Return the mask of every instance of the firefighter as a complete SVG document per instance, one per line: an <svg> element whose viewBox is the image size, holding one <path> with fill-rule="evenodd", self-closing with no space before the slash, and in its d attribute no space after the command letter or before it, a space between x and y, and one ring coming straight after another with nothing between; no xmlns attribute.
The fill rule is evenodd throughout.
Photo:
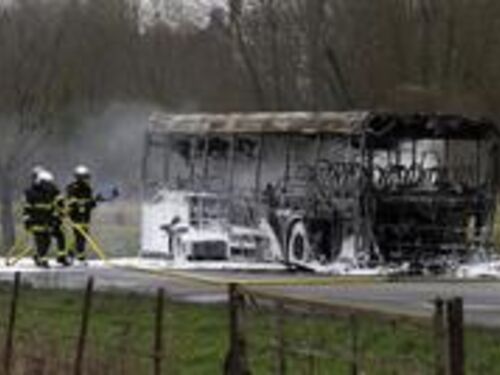
<svg viewBox="0 0 500 375"><path fill-rule="evenodd" d="M66 245L66 240L63 228L63 218L66 213L65 210L65 206L64 197L55 183L53 176L49 172L51 179L44 183L48 192L52 198L54 208L52 212L51 227L51 236L56 240L57 250L57 262L64 266L70 266L70 261L68 258L68 249Z"/></svg>
<svg viewBox="0 0 500 375"><path fill-rule="evenodd" d="M50 236L55 239L57 248L57 256L56 258L58 263L64 266L68 266L70 263L67 256L67 249L65 235L62 226L62 220L65 213L65 209L64 198L56 184L52 173L46 170L42 170L38 175L44 179L41 182L42 188L50 198L53 206L51 213L50 224Z"/></svg>
<svg viewBox="0 0 500 375"><path fill-rule="evenodd" d="M78 226L80 230L74 228L74 249L69 253L80 261L85 262L86 258L85 252L86 242L85 236L80 231L89 232L92 212L97 204L97 198L95 198L91 184L91 176L90 171L85 165L80 165L75 168L74 173L74 180L66 187L66 197L69 217L74 224Z"/></svg>
<svg viewBox="0 0 500 375"><path fill-rule="evenodd" d="M65 239L61 229L58 225L60 198L59 192L55 184L53 175L49 172L42 169L33 170L31 186L25 192L24 221L26 229L32 233L36 249L36 253L34 259L36 265L42 267L49 267L48 256L52 236L56 237L58 244L59 251L65 248ZM65 263L59 256L58 262Z"/></svg>

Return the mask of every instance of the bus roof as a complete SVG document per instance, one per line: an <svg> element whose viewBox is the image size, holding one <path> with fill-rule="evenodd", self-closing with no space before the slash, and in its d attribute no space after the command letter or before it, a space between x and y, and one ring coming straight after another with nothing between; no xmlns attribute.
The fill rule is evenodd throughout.
<svg viewBox="0 0 500 375"><path fill-rule="evenodd" d="M191 134L235 134L286 133L309 134L331 133L340 134L350 134L361 128L361 123L367 117L367 112L256 112L248 113L210 114L206 113L194 114L174 114L156 113L151 116L150 121L151 126L150 131L154 133Z"/></svg>
<svg viewBox="0 0 500 375"><path fill-rule="evenodd" d="M184 114L154 113L150 118L150 132L154 134L177 134L182 135L217 134L221 135L230 134L302 134L306 135L323 134L351 135L366 132L367 136L372 140L412 138L417 139L429 138L454 139L476 139L498 134L495 124L484 118L471 118L455 114L423 113L372 112L364 111L353 111L351 112L267 112L212 114L208 113Z"/></svg>

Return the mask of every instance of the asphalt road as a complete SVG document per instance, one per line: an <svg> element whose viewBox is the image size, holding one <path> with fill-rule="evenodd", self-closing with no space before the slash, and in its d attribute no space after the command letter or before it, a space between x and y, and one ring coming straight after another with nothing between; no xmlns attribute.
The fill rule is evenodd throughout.
<svg viewBox="0 0 500 375"><path fill-rule="evenodd" d="M113 290L132 291L140 293L153 293L161 286L170 298L180 301L203 303L221 303L227 300L227 286L218 283L225 280L268 280L272 283L281 279L303 280L312 285L258 285L248 286L251 290L272 292L291 297L335 304L345 304L394 312L422 316L431 316L433 309L432 301L437 297L463 297L466 322L500 327L500 282L490 281L460 282L415 282L341 281L305 274L293 274L282 272L258 272L210 271L183 271L179 274L149 273L135 270L104 267L79 267L62 269L36 270L32 267L24 268L0 268L0 281L12 281L15 270L21 272L23 282L35 287L82 289L89 276L94 276L96 290ZM315 280L325 281L326 285L315 285ZM216 281L217 283L205 283L199 279Z"/></svg>

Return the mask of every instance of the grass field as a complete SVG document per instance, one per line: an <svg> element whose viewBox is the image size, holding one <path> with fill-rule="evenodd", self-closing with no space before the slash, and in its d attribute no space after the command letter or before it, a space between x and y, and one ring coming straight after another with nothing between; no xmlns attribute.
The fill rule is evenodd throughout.
<svg viewBox="0 0 500 375"><path fill-rule="evenodd" d="M95 293L93 300L90 321L85 365L86 373L99 374L152 374L155 311L155 298L131 294ZM27 368L36 368L38 372L30 370L41 374L64 374L71 373L80 326L83 298L82 294L68 291L38 290L23 287L20 294L16 324L15 345L15 374L25 373ZM222 359L227 349L226 309L221 306L207 306L172 303L167 302L164 310L165 314L163 327L164 337L164 348L162 352L164 373L187 374L220 374L222 363ZM0 304L1 310L0 325L4 331L7 322L9 299L9 290L4 286L1 290Z"/></svg>
<svg viewBox="0 0 500 375"><path fill-rule="evenodd" d="M276 333L277 315L261 309L246 312L246 331L248 359L253 374L271 374L278 373L280 351L285 351L287 374L351 374L355 356L361 374L428 374L433 372L434 360L432 330L424 328L387 324L368 319L358 322L357 344L354 349L351 323L344 319L315 319L309 314L288 316L284 324L284 342L280 343ZM154 322L155 299L151 297L132 294L97 293L94 299L89 329L88 346L85 364L87 372L93 375L108 374L151 374L153 362ZM34 373L43 374L69 374L74 360L81 316L82 292L23 289L21 293L16 324L14 374ZM169 301L165 306L163 368L165 374L221 374L228 346L228 325L227 312L225 306L181 304ZM129 202L119 202L102 206L95 214L93 232L109 256L136 256L139 246L139 204ZM500 374L500 333L469 328L466 332L466 353L468 374ZM6 286L0 286L0 333L5 332L11 290ZM500 245L500 213L496 213L495 242Z"/></svg>
<svg viewBox="0 0 500 375"><path fill-rule="evenodd" d="M127 202L115 202L101 205L95 212L92 230L94 235L109 256L136 256L139 250L140 230L140 202L132 201Z"/></svg>
<svg viewBox="0 0 500 375"><path fill-rule="evenodd" d="M431 327L404 324L395 320L382 322L373 317L356 319L354 330L353 320L345 317L325 315L303 310L278 314L253 301L244 312L243 324L248 362L252 374L277 374L281 359L285 362L286 374L350 374L355 364L359 374L434 374L434 337ZM93 375L108 374L152 374L155 312L155 297L118 293L96 293L93 299L84 367L86 372ZM24 286L20 294L14 341L14 353L13 374L66 374L72 372L81 318L82 292L35 290ZM162 364L162 373L189 375L221 374L228 347L228 317L226 307L219 305L195 305L167 301L164 308ZM500 335L489 331L470 329L466 331L466 353L468 374L500 374ZM4 285L0 287L0 339L4 339L9 308L10 288Z"/></svg>

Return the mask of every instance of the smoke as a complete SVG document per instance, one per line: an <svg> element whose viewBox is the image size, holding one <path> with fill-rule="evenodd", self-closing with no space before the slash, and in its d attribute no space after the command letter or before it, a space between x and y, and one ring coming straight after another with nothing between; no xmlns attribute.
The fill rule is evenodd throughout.
<svg viewBox="0 0 500 375"><path fill-rule="evenodd" d="M62 185L68 183L71 178L73 169L80 164L88 166L92 172L95 186L99 189L112 185L118 186L125 197L131 198L136 197L141 187L140 174L140 169L144 143L144 136L150 115L156 108L152 105L137 103L125 103L115 102L99 113L84 116L76 125L75 129L62 136L60 135L46 144L41 151L40 156L33 162L42 164L54 172L58 183Z"/></svg>

